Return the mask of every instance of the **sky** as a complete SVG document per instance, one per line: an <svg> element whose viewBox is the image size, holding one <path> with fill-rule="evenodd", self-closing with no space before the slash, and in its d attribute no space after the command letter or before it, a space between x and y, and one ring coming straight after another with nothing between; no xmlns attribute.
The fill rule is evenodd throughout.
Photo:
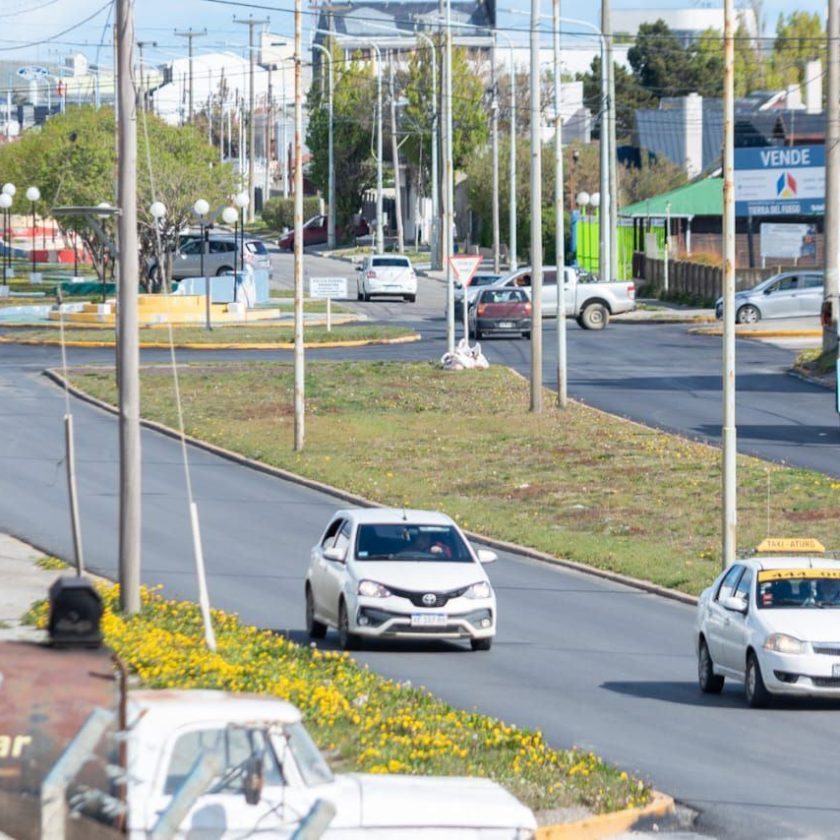
<svg viewBox="0 0 840 840"><path fill-rule="evenodd" d="M83 51L92 62L98 58L102 65L111 65L109 25L113 23L111 3L104 0L0 0L0 60L20 59L22 64L56 64L71 52ZM293 0L251 0L255 5L268 6L272 9L252 8L235 2L227 3L210 0L135 0L137 40L158 42L158 48L146 47L143 54L146 61L161 62L186 53L186 40L174 36L174 29L208 30L207 36L193 40L196 51L241 50L247 45L248 27L233 24L233 17L247 18L250 12L257 18L270 17L270 30L277 34L293 35ZM796 9L825 14L825 0L763 0L768 33L772 34L778 14ZM614 9L645 9L705 7L722 5L704 0L613 0ZM518 31L527 27L527 19L499 12L499 25L511 32L511 36L517 41ZM574 3L574 15L596 22L599 4ZM528 0L496 0L500 10L506 8L531 9ZM314 17L308 13L304 19L304 41L309 42L307 31ZM550 0L542 0L545 13L550 12ZM309 11L313 6L306 0L303 11ZM564 12L571 7L564 3Z"/></svg>

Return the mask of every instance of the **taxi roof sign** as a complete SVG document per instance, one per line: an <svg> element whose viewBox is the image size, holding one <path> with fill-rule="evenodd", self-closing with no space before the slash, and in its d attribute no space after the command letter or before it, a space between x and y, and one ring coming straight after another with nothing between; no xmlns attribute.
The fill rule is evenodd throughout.
<svg viewBox="0 0 840 840"><path fill-rule="evenodd" d="M818 540L811 538L774 538L768 537L763 540L755 550L759 553L825 553L825 548Z"/></svg>

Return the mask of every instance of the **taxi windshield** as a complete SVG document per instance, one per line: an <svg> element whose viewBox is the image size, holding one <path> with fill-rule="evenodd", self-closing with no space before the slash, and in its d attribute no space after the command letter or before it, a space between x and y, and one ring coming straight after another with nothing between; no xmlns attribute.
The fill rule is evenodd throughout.
<svg viewBox="0 0 840 840"><path fill-rule="evenodd" d="M800 569L798 570L767 570L759 572L756 595L757 605L760 609L806 608L811 609L840 608L840 570Z"/></svg>

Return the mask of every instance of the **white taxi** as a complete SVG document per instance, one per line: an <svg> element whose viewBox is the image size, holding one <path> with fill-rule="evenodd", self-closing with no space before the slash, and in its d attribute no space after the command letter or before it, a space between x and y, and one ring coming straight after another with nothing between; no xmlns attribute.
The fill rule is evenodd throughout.
<svg viewBox="0 0 840 840"><path fill-rule="evenodd" d="M338 629L340 645L345 649L357 648L363 638L468 639L473 650L490 650L496 629L496 598L482 564L496 560L496 553L486 549L474 550L452 519L442 513L420 510L356 508L336 511L317 545L312 547L305 585L306 627L311 638L323 638L329 626Z"/></svg>
<svg viewBox="0 0 840 840"><path fill-rule="evenodd" d="M699 687L704 693L720 693L727 677L744 682L747 703L753 708L767 705L774 695L802 695L840 698L840 562L819 555L825 550L816 539L770 539L759 545L757 556L736 562L722 573L701 595L698 603L695 638Z"/></svg>

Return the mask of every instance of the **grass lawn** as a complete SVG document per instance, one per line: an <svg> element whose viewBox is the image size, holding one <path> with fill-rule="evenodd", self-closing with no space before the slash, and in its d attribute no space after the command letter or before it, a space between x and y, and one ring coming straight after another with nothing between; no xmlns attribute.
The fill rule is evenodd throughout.
<svg viewBox="0 0 840 840"><path fill-rule="evenodd" d="M442 509L467 529L695 594L711 581L720 569L720 453L717 449L622 420L574 402L561 413L546 394L547 409L538 417L529 413L528 384L504 367L468 372L446 372L429 363L309 363L306 381L306 450L293 453L293 370L289 364L252 363L188 366L179 371L187 432L257 459L389 504ZM819 473L738 457L739 550L751 550L766 534L816 537L832 548L840 509L840 483ZM143 415L175 427L176 415L170 372L149 368L142 375ZM115 401L113 371L86 369L73 372L73 382L104 400Z"/></svg>
<svg viewBox="0 0 840 840"><path fill-rule="evenodd" d="M286 306L290 308L293 306L294 294L293 290L270 290L271 306ZM304 298L304 312L309 313L326 313L326 301L319 299L312 299ZM334 314L341 314L350 312L351 310L334 301L331 304L331 312Z"/></svg>
<svg viewBox="0 0 840 840"><path fill-rule="evenodd" d="M210 331L198 326L173 328L173 337L175 345L200 344L269 344L294 342L293 326L291 322L281 325L259 322L246 326L217 326ZM332 342L365 342L374 343L388 340L408 338L415 335L414 331L403 327L350 324L346 325L335 325L329 333L324 326L310 326L305 329L304 338L306 344L320 344ZM113 344L115 340L115 331L109 328L72 328L65 325L65 340ZM4 339L11 342L45 342L54 343L60 341L59 330L55 328L42 329L16 328L14 333L6 332ZM169 347L168 329L157 326L140 329L140 341L143 346L156 345Z"/></svg>

